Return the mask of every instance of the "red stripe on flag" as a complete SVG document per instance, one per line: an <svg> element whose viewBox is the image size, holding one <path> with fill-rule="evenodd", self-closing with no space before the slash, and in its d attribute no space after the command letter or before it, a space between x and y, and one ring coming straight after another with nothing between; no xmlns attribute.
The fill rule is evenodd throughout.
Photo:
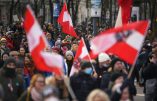
<svg viewBox="0 0 157 101"><path fill-rule="evenodd" d="M106 30L103 31L99 34L109 34L113 33L120 32L127 30L135 30L139 32L140 34L145 35L146 29L144 28L148 28L149 23L148 25L149 21L139 21L141 22L136 22L128 24L123 25L123 27L117 27L113 29L113 28L110 29L106 31Z"/></svg>
<svg viewBox="0 0 157 101"><path fill-rule="evenodd" d="M50 71L55 73L59 75L63 74L62 73L61 70L57 67L51 67L47 66L47 63L46 65L44 58L41 56L40 51L41 53L41 48L42 50L45 45L44 39L41 37L40 36L40 41L38 42L40 42L38 46L31 52L32 56L33 59L37 67L37 69L42 70L40 71L45 71L50 72Z"/></svg>
<svg viewBox="0 0 157 101"><path fill-rule="evenodd" d="M118 56L122 59L126 61L130 64L133 64L138 52L138 51L133 48L124 42L119 42L116 44L108 50L107 49L106 53L112 53Z"/></svg>
<svg viewBox="0 0 157 101"><path fill-rule="evenodd" d="M35 19L32 15L31 9L28 7L27 7L25 15L24 26L25 31L28 33L32 27L35 21Z"/></svg>
<svg viewBox="0 0 157 101"><path fill-rule="evenodd" d="M84 41L80 40L79 46L75 56L75 59L74 60L79 58L79 57L82 52L83 42Z"/></svg>

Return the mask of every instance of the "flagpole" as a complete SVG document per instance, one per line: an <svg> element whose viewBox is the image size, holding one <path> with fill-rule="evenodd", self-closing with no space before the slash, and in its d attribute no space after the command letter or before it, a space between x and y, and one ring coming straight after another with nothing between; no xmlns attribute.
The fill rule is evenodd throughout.
<svg viewBox="0 0 157 101"><path fill-rule="evenodd" d="M92 63L90 55L89 57L89 52L87 55L89 59L91 64L94 71L95 73L96 71L93 64ZM83 44L86 45L83 37L82 36L83 42Z"/></svg>

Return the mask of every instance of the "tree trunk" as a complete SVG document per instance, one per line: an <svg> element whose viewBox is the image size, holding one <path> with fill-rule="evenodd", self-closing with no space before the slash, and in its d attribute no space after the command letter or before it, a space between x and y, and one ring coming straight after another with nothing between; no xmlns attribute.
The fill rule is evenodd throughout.
<svg viewBox="0 0 157 101"><path fill-rule="evenodd" d="M37 18L38 10L38 1L36 0L34 0L34 7L35 15Z"/></svg>
<svg viewBox="0 0 157 101"><path fill-rule="evenodd" d="M44 24L45 20L45 15L46 17L45 12L45 0L42 0L43 8L43 19L42 23Z"/></svg>
<svg viewBox="0 0 157 101"><path fill-rule="evenodd" d="M14 0L11 1L10 14L10 21L9 21L11 25L13 22L13 16L14 4Z"/></svg>
<svg viewBox="0 0 157 101"><path fill-rule="evenodd" d="M49 0L50 12L51 18L50 16L51 20L52 25L53 23L53 5L51 0Z"/></svg>

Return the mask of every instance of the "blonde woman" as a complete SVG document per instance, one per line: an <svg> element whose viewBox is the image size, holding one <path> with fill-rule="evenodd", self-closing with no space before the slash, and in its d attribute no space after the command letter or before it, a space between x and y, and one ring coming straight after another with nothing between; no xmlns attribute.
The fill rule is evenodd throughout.
<svg viewBox="0 0 157 101"><path fill-rule="evenodd" d="M88 94L87 101L110 101L110 100L108 96L104 91L97 89L93 90L89 95Z"/></svg>
<svg viewBox="0 0 157 101"><path fill-rule="evenodd" d="M18 101L42 101L42 97L40 93L43 88L45 85L45 77L43 75L39 74L36 74L32 77L30 85L27 90L28 91L25 91L19 99Z"/></svg>

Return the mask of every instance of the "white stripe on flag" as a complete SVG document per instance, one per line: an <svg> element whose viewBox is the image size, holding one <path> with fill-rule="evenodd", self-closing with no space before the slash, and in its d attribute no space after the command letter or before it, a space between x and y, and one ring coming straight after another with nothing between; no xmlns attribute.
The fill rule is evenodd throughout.
<svg viewBox="0 0 157 101"><path fill-rule="evenodd" d="M132 47L137 50L140 50L141 47L144 39L144 36L138 32L134 30L132 34L130 35L126 41L126 43Z"/></svg>
<svg viewBox="0 0 157 101"><path fill-rule="evenodd" d="M115 27L123 26L122 25L122 9L123 8L119 7L118 15L116 21Z"/></svg>
<svg viewBox="0 0 157 101"><path fill-rule="evenodd" d="M108 34L101 35L98 37L94 38L91 42L91 48L94 54L101 53L99 52L105 51L112 47L117 41L115 37L115 34L113 33Z"/></svg>
<svg viewBox="0 0 157 101"><path fill-rule="evenodd" d="M31 53L33 49L38 45L40 40L36 40L41 38L40 37L42 36L42 30L41 30L39 25L35 20L35 22L28 33L27 38L28 38L29 48L29 49Z"/></svg>
<svg viewBox="0 0 157 101"><path fill-rule="evenodd" d="M63 70L62 66L63 68L63 60L62 56L59 55L55 53L42 52L40 53L44 60L46 64L50 67L57 67L61 69L62 70Z"/></svg>

